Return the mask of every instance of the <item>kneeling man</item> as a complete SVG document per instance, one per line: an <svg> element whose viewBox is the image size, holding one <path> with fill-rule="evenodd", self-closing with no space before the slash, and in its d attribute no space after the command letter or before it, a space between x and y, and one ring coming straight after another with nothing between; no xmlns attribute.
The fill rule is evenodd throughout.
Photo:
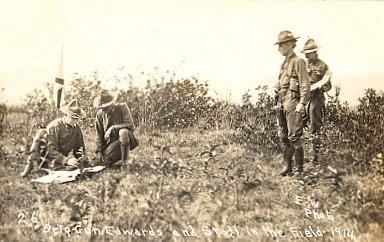
<svg viewBox="0 0 384 242"><path fill-rule="evenodd" d="M133 149L138 145L134 136L133 135L133 131L135 128L130 111L126 103L116 103L117 95L107 90L101 90L97 97L94 100L94 106L99 109L96 114L96 130L97 136L96 159L99 164L109 166L116 162L121 160L126 165L129 158L129 151Z"/></svg>
<svg viewBox="0 0 384 242"><path fill-rule="evenodd" d="M77 120L86 116L85 112L81 109L78 100L72 100L69 104L61 107L60 110L64 113L64 117L56 119L49 123L46 129L41 129L37 131L30 149L30 153L27 159L27 164L24 170L20 175L23 177L27 176L33 168L34 160L38 160L40 167L56 168L71 163L71 159L67 158L71 151L76 159L84 158L85 150L85 146L83 134Z"/></svg>

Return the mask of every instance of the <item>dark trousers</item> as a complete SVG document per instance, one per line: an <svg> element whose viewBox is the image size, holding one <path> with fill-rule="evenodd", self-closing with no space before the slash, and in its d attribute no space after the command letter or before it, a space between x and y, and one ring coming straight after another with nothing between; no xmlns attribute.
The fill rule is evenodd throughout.
<svg viewBox="0 0 384 242"><path fill-rule="evenodd" d="M294 155L297 167L300 172L303 170L303 163L304 153L301 138L303 134L303 124L302 115L294 110L298 104L298 100L294 99L287 99L283 105L283 109L281 109L277 118L279 130L279 137L281 141L284 161L287 165L285 170L281 174L285 176L292 171L292 159Z"/></svg>
<svg viewBox="0 0 384 242"><path fill-rule="evenodd" d="M118 140L109 144L106 148L103 155L105 157L103 157L104 162L108 164L112 164L120 160L121 160L121 142Z"/></svg>
<svg viewBox="0 0 384 242"><path fill-rule="evenodd" d="M122 146L129 147L129 149L125 151L128 152L133 149L137 147L138 145L137 139L136 139L131 131L127 129L121 129L120 131L119 129L119 134L118 138L111 141L107 146L103 153L103 157L104 163L110 165L118 161L122 160L121 149L122 151Z"/></svg>
<svg viewBox="0 0 384 242"><path fill-rule="evenodd" d="M325 104L324 97L320 96L313 96L310 101L309 104L308 110L310 121L310 128L312 135L312 141L314 160L317 160L320 150L320 139L319 137L320 129L323 123L323 120Z"/></svg>

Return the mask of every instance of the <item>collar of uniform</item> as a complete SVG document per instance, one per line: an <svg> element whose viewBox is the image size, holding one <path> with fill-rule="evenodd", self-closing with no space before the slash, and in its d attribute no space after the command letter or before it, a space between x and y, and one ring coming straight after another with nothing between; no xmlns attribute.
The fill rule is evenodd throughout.
<svg viewBox="0 0 384 242"><path fill-rule="evenodd" d="M293 51L290 55L286 56L286 61L287 61L295 57L296 55Z"/></svg>
<svg viewBox="0 0 384 242"><path fill-rule="evenodd" d="M111 109L110 108L108 112L104 112L105 115L109 115L114 112L115 106L113 103Z"/></svg>
<svg viewBox="0 0 384 242"><path fill-rule="evenodd" d="M67 129L71 129L76 127L76 123L72 124L74 125L69 124L65 124L65 126Z"/></svg>
<svg viewBox="0 0 384 242"><path fill-rule="evenodd" d="M320 59L316 58L312 60L308 60L308 63L314 64L318 62L319 60Z"/></svg>
<svg viewBox="0 0 384 242"><path fill-rule="evenodd" d="M287 55L284 61L281 66L281 69L285 69L285 66L288 65L288 64L292 58L293 58L297 55L293 52L288 56Z"/></svg>
<svg viewBox="0 0 384 242"><path fill-rule="evenodd" d="M67 129L71 128L75 128L77 124L76 123L76 122L72 125L65 122L63 117L61 120L61 121L65 128Z"/></svg>

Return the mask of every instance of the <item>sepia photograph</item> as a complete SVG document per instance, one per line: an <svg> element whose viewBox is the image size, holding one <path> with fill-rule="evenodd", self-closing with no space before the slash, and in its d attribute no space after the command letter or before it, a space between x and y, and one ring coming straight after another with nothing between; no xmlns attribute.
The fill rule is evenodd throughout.
<svg viewBox="0 0 384 242"><path fill-rule="evenodd" d="M175 241L241 241L264 242L274 241L375 242L384 241L384 70L384 32L380 30L384 23L384 3L380 1L319 1L193 0L0 0L0 172L0 241L69 241Z"/></svg>

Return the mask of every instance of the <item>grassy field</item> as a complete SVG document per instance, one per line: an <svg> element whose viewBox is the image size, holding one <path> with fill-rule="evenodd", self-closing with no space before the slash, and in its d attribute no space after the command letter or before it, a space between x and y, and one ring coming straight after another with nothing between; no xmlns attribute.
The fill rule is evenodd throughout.
<svg viewBox="0 0 384 242"><path fill-rule="evenodd" d="M203 131L192 129L175 132L151 132L139 131L140 146L130 154L134 161L130 171L123 170L118 163L102 172L80 177L77 181L64 184L35 184L30 182L31 177L36 177L43 174L34 174L26 179L18 176L24 167L26 158L22 146L22 136L28 134L22 117L11 116L13 131L4 133L2 140L2 154L0 166L0 241L363 241L382 241L384 233L384 174L347 172L339 164L346 162L329 160L325 166L314 166L306 161L304 176L280 177L279 172L283 169L282 156L264 157L261 152L256 152L232 141L233 130L213 130ZM94 150L94 130L84 130L90 159ZM157 146L170 146L170 154Z"/></svg>

